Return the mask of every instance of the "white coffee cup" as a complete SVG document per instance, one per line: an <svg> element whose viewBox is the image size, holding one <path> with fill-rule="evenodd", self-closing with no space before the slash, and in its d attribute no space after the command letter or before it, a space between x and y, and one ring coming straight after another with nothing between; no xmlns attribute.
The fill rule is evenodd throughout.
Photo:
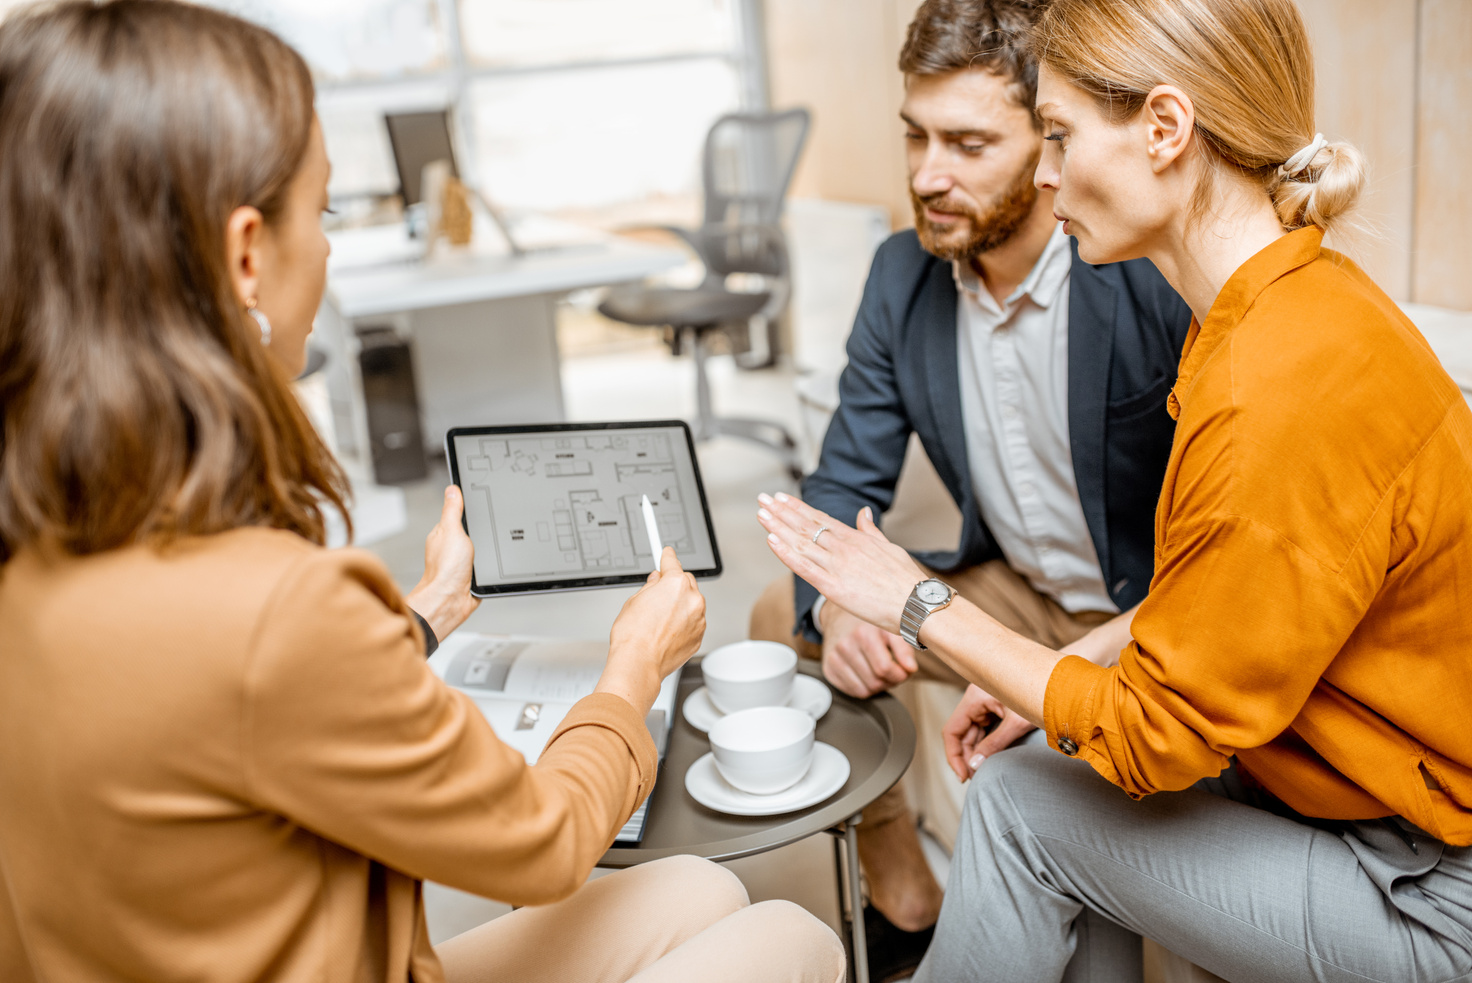
<svg viewBox="0 0 1472 983"><path fill-rule="evenodd" d="M757 707L784 706L791 697L796 673L797 653L790 647L776 642L747 640L720 647L703 658L701 668L707 692L712 703L725 714Z"/></svg>
<svg viewBox="0 0 1472 983"><path fill-rule="evenodd" d="M742 791L759 795L774 794L793 786L807 774L814 756L815 722L805 711L785 707L760 707L731 713L713 724L708 735L716 768L729 784Z"/></svg>

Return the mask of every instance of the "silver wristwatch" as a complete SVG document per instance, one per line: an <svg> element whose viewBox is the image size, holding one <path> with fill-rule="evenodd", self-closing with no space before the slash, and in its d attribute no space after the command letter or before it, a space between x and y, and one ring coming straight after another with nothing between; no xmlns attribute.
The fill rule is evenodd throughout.
<svg viewBox="0 0 1472 983"><path fill-rule="evenodd" d="M919 650L927 648L919 640L918 635L920 628L929 615L948 606L957 592L940 580L932 578L920 582L912 589L903 610L900 626L900 635L913 647Z"/></svg>

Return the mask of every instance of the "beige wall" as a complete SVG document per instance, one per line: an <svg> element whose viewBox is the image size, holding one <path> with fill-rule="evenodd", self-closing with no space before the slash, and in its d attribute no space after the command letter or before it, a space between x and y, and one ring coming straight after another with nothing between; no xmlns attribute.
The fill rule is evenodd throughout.
<svg viewBox="0 0 1472 983"><path fill-rule="evenodd" d="M1358 261L1396 299L1410 299L1415 163L1415 122L1416 0L1297 0L1312 34L1316 59L1317 128L1332 140L1348 140L1365 154L1370 166L1370 180L1358 217L1364 229L1349 240L1333 243Z"/></svg>
<svg viewBox="0 0 1472 983"><path fill-rule="evenodd" d="M896 65L905 29L920 0L765 0L769 69L773 106L804 105L813 110L814 120L809 142L793 184L792 194L879 205L889 208L896 227L911 224L901 126L898 114L903 95L902 80Z"/></svg>
<svg viewBox="0 0 1472 983"><path fill-rule="evenodd" d="M1318 127L1331 139L1351 140L1366 153L1372 179L1360 214L1366 231L1338 242L1395 298L1472 311L1472 28L1472 0L1299 0L1317 52ZM766 0L773 104L804 104L814 111L813 135L794 183L794 194L887 206L897 227L911 223L898 112L903 90L895 64L906 26L919 0Z"/></svg>
<svg viewBox="0 0 1472 983"><path fill-rule="evenodd" d="M1418 84L1419 105L1416 147L1416 174L1413 297L1418 302L1472 311L1472 125L1472 0L1421 0L1421 19Z"/></svg>

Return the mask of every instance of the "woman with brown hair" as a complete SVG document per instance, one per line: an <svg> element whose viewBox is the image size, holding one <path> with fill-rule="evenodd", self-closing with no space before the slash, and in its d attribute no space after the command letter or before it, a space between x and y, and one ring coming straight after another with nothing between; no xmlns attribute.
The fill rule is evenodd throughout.
<svg viewBox="0 0 1472 983"><path fill-rule="evenodd" d="M470 549L454 488L426 548L426 577L405 599L377 560L357 550L323 550L325 508L344 510L345 480L290 391L323 290L328 247L320 225L329 169L306 64L274 35L216 11L166 0L59 3L12 15L0 29L0 980L523 981L838 980L843 952L828 928L786 902L753 906L732 874L695 858L674 858L584 884L592 867L653 783L658 759L644 720L662 680L696 650L704 630L704 599L670 553L612 626L608 663L596 692L573 707L534 768L498 740L474 705L428 671L424 650L470 615ZM424 921L422 878L528 907L432 949Z"/></svg>
<svg viewBox="0 0 1472 983"><path fill-rule="evenodd" d="M1095 631L1111 655L1102 666L1019 638L923 572L862 513L854 530L787 497L765 498L759 514L776 555L838 605L932 650L975 684L948 728L949 753L962 778L975 771L936 937L916 980L1138 980L1144 935L1231 981L1465 980L1472 977L1472 597L1472 412L1415 327L1353 262L1321 246L1324 234L1341 226L1364 181L1360 154L1315 132L1313 65L1303 22L1292 0L1052 0L1033 36L1041 65L1037 109L1049 142L1036 176L1087 263L1150 257L1195 313L1168 408L1178 423L1157 512L1155 573L1145 602ZM967 760L999 701L1038 725L1047 743Z"/></svg>

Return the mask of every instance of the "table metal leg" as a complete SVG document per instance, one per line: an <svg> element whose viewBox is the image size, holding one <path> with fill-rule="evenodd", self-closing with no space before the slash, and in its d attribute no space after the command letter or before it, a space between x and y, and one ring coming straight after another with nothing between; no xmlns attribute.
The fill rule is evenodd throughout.
<svg viewBox="0 0 1472 983"><path fill-rule="evenodd" d="M861 815L856 815L845 822L844 833L848 865L849 904L852 913L851 930L855 983L870 983L867 955L866 934L863 915L862 887L856 837L856 826L861 820Z"/></svg>
<svg viewBox="0 0 1472 983"><path fill-rule="evenodd" d="M851 983L870 983L867 950L866 934L863 916L862 885L855 827L862 821L862 814L856 814L840 825L826 830L834 838L834 858L839 920L846 929Z"/></svg>
<svg viewBox="0 0 1472 983"><path fill-rule="evenodd" d="M827 830L832 838L838 921L844 938L848 967L846 979L850 980L854 978L855 970L852 925L852 917L848 909L848 894L845 887L845 875L846 865L842 831L839 827Z"/></svg>

